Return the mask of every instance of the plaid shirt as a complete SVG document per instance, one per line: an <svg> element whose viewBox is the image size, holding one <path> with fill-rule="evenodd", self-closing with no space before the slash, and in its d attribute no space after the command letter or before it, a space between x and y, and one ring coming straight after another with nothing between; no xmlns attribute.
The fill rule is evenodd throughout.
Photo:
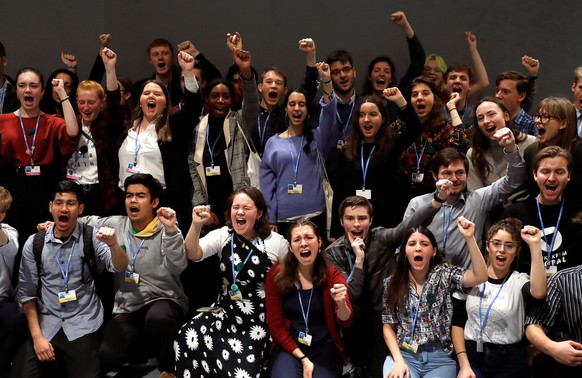
<svg viewBox="0 0 582 378"><path fill-rule="evenodd" d="M514 122L519 128L523 132L537 137L537 129L535 125L533 117L527 113L522 108L516 117L515 116Z"/></svg>

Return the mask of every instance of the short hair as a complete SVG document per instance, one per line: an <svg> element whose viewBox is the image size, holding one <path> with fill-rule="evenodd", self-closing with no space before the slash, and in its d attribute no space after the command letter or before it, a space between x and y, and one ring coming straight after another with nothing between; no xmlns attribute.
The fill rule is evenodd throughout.
<svg viewBox="0 0 582 378"><path fill-rule="evenodd" d="M445 71L444 78L445 81L448 80L448 75L452 72L466 72L469 78L469 82L471 82L473 77L473 73L472 69L468 66L463 64L454 64L456 65L451 66Z"/></svg>
<svg viewBox="0 0 582 378"><path fill-rule="evenodd" d="M79 92L79 91L83 90L88 91L92 91L96 92L97 95L102 101L105 97L105 93L103 88L100 84L95 81L91 80L82 80L77 87L77 96Z"/></svg>
<svg viewBox="0 0 582 378"><path fill-rule="evenodd" d="M148 44L147 49L147 53L149 57L150 53L150 52L152 48L157 47L166 46L170 49L172 57L173 57L174 53L173 47L171 43L167 40L163 38L157 38L159 39L155 39Z"/></svg>
<svg viewBox="0 0 582 378"><path fill-rule="evenodd" d="M151 203L156 198L161 201L163 198L163 187L159 180L158 180L148 173L136 173L126 178L124 182L124 188L127 193L128 186L132 185L141 184L149 189L151 198L150 199Z"/></svg>
<svg viewBox="0 0 582 378"><path fill-rule="evenodd" d="M2 186L0 186L0 214L5 214L10 208L12 204L13 199L11 194L7 189Z"/></svg>
<svg viewBox="0 0 582 378"><path fill-rule="evenodd" d="M50 198L51 202L55 200L57 194L67 193L71 193L75 195L79 204L84 204L84 192L82 186L75 181L70 179L66 179L58 182L53 189L51 193Z"/></svg>
<svg viewBox="0 0 582 378"><path fill-rule="evenodd" d="M518 93L527 93L529 88L529 82L528 78L518 72L514 71L507 71L500 73L497 77L495 83L496 88L502 80L510 80L515 82Z"/></svg>
<svg viewBox="0 0 582 378"><path fill-rule="evenodd" d="M573 159L571 153L567 150L558 146L550 146L544 148L538 152L535 156L533 168L535 172L538 170L542 160L549 158L560 157L564 158L567 162L567 168L570 173Z"/></svg>
<svg viewBox="0 0 582 378"><path fill-rule="evenodd" d="M283 78L284 86L285 87L287 87L287 77L283 71L277 67L273 66L271 66L266 68L262 71L260 79L260 83L262 83L264 79L264 76L269 72L275 72L275 73Z"/></svg>
<svg viewBox="0 0 582 378"><path fill-rule="evenodd" d="M346 208L351 207L362 207L366 209L371 219L373 216L373 207L370 201L364 197L357 195L352 195L354 196L349 196L342 201L339 207L339 216L341 220L345 212Z"/></svg>
<svg viewBox="0 0 582 378"><path fill-rule="evenodd" d="M443 57L439 55L435 54L430 54L426 57L424 65L426 66L430 60L434 61L439 69L441 70L443 74L447 71L448 68L446 63Z"/></svg>
<svg viewBox="0 0 582 378"><path fill-rule="evenodd" d="M352 55L348 52L344 50L335 50L328 55L325 61L327 64L331 66L331 64L339 61L340 62L348 62L352 67L353 65L353 60Z"/></svg>
<svg viewBox="0 0 582 378"><path fill-rule="evenodd" d="M236 90L233 83L229 80L228 80L221 78L216 78L214 79L213 79L205 86L203 94L203 98L208 99L213 88L217 86L222 84L226 86L228 89L232 99L234 99L236 91Z"/></svg>
<svg viewBox="0 0 582 378"><path fill-rule="evenodd" d="M440 167L446 167L454 163L459 161L463 162L467 176L469 172L469 162L465 154L458 149L453 147L448 147L443 149L436 154L433 159L431 170L434 175L438 175Z"/></svg>
<svg viewBox="0 0 582 378"><path fill-rule="evenodd" d="M229 67L229 68L225 76L225 79L232 81L234 77L234 75L238 73L240 76L240 71L239 67L235 64L234 64ZM254 67L251 66L251 71L253 75L253 78L256 83L258 83L258 74ZM200 67L201 75L204 79L204 70Z"/></svg>
<svg viewBox="0 0 582 378"><path fill-rule="evenodd" d="M391 73L391 81L386 86L395 86L397 82L396 72L396 68L391 58L387 56L378 56L371 61L368 66L367 73L367 77L369 77L373 70L375 65L378 63L383 62L387 63L390 67ZM363 88L363 94L368 95L373 94L373 87L371 82L366 78Z"/></svg>
<svg viewBox="0 0 582 378"><path fill-rule="evenodd" d="M6 52L5 47L1 41L0 42L0 57L4 57L6 56Z"/></svg>
<svg viewBox="0 0 582 378"><path fill-rule="evenodd" d="M574 73L574 82L575 84L582 79L582 66L578 66L580 67L575 68Z"/></svg>
<svg viewBox="0 0 582 378"><path fill-rule="evenodd" d="M243 186L233 191L228 198L225 213L226 224L229 228L233 227L230 215L232 205L235 197L239 194L246 194L253 202L258 211L262 212L261 217L257 220L253 226L259 236L263 239L267 238L271 233L271 226L269 220L267 204L261 191L255 187L247 186Z"/></svg>
<svg viewBox="0 0 582 378"><path fill-rule="evenodd" d="M575 107L568 99L560 97L546 97L538 104L536 113L541 113L542 110L546 112L551 116L557 118L558 120L566 123L566 127L559 130L559 141L555 144L567 150L570 150L573 141L579 138L577 132L577 115ZM538 143L539 150L546 147L546 144Z"/></svg>
<svg viewBox="0 0 582 378"><path fill-rule="evenodd" d="M39 78L40 84L42 89L46 88L45 87L45 84L43 75L40 70L37 69L32 67L24 67L18 71L16 76L15 83L17 83L20 75L29 72L36 74Z"/></svg>

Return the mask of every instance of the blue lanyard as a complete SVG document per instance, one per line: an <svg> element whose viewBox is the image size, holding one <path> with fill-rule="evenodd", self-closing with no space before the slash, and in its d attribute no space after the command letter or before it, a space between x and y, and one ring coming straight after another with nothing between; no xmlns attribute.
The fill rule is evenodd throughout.
<svg viewBox="0 0 582 378"><path fill-rule="evenodd" d="M138 123L137 128L137 134L135 138L135 149L134 162L134 166L137 166L137 161L138 153L141 148L141 143L139 143L140 126Z"/></svg>
<svg viewBox="0 0 582 378"><path fill-rule="evenodd" d="M415 327L417 320L418 314L427 284L425 283L419 297L417 305L413 312L413 304L412 300L410 284L409 285L409 311L411 319L411 338L414 334Z"/></svg>
<svg viewBox="0 0 582 378"><path fill-rule="evenodd" d="M547 237L545 231L545 227L543 221L539 200L539 194L536 199L536 203L540 222L542 235L546 244L548 247L548 266L550 263L551 256L553 249L554 245L557 237L559 225L560 224L563 211L564 204L564 200L562 200L557 221L555 227L554 233L552 237L551 244L548 244Z"/></svg>
<svg viewBox="0 0 582 378"><path fill-rule="evenodd" d="M214 167L214 150L219 139L223 132L223 129L221 129L221 130L214 142L211 148L209 141L209 131L207 128L206 137L206 142L209 150L211 163L211 166Z"/></svg>
<svg viewBox="0 0 582 378"><path fill-rule="evenodd" d="M259 114L258 119L258 129L259 137L261 145L264 143L265 133L266 135L266 129L269 122L270 116L270 114L268 114L266 118L265 122L261 128L261 117Z"/></svg>
<svg viewBox="0 0 582 378"><path fill-rule="evenodd" d="M428 140L425 140L422 150L419 157L417 150L416 143L413 143L416 159L417 163L416 165L417 171L420 171L420 165Z"/></svg>
<svg viewBox="0 0 582 378"><path fill-rule="evenodd" d="M235 233L232 233L231 238L231 266L233 278L233 284L235 284L238 276L240 272L241 272L253 253L253 249L250 249L250 251L243 263L238 263L235 270L234 259L234 243Z"/></svg>
<svg viewBox="0 0 582 378"><path fill-rule="evenodd" d="M346 281L347 282L349 283L352 279L352 278L354 271L354 264L352 260L350 252L351 248L347 247L346 249L346 253L348 261L348 263L350 267L350 273Z"/></svg>
<svg viewBox="0 0 582 378"><path fill-rule="evenodd" d="M138 255L140 251L142 246L146 239L142 239L142 240L134 254L134 252L133 247L131 241L131 236L129 231L127 231L127 238L130 251L130 260L131 268L132 272L135 272L135 263L137 256Z"/></svg>
<svg viewBox="0 0 582 378"><path fill-rule="evenodd" d="M76 244L76 240L73 240L72 246L70 250L68 258L66 267L64 269L57 255L57 251L55 250L53 245L53 253L60 271L61 271L62 276L64 281L64 287L65 291L68 291L69 274L71 261L73 252Z"/></svg>
<svg viewBox="0 0 582 378"><path fill-rule="evenodd" d="M299 300L299 302L301 309L306 328L306 333L309 333L308 320L308 319L312 297L313 291L313 286L310 291L309 302L308 301L307 311L305 311L302 301L301 293L300 290L297 291Z"/></svg>
<svg viewBox="0 0 582 378"><path fill-rule="evenodd" d="M40 110L36 121L36 123L35 130L33 138L32 147L29 146L26 132L24 128L21 112L19 110L19 119L23 135L26 148L26 153L30 158L30 163L33 167L34 163L34 162L32 157L34 153L35 149L37 133L39 126L39 125L41 114Z"/></svg>
<svg viewBox="0 0 582 378"><path fill-rule="evenodd" d="M300 144L298 153L297 160L295 160L293 152L293 149L290 136L289 135L287 139L288 143L290 152L293 165L294 175L294 183L296 186L297 182L298 168L302 150L302 148L304 140L304 136L303 135Z"/></svg>
<svg viewBox="0 0 582 378"><path fill-rule="evenodd" d="M487 323L488 317L491 309L494 303L502 290L505 283L508 278L512 273L511 270L505 277L499 289L486 310L485 317L482 317L482 303L487 283L486 281L483 285L483 289L479 293L480 298L479 299L479 312L480 336L481 340L482 338L483 331Z"/></svg>
<svg viewBox="0 0 582 378"><path fill-rule="evenodd" d="M444 205L443 207L442 205L443 215L443 247L442 252L443 256L445 255L448 236L448 232L449 230L452 213L454 209L454 205L449 205L451 206ZM446 212L445 207L450 207L451 209L448 215L448 219L446 216Z"/></svg>
<svg viewBox="0 0 582 378"><path fill-rule="evenodd" d="M495 171L499 178L501 178L502 177L497 163L495 158L493 154L493 153L491 154L494 167Z"/></svg>
<svg viewBox="0 0 582 378"><path fill-rule="evenodd" d="M364 151L363 147L363 143L361 143L361 164L363 175L363 184L362 189L364 190L365 188L367 173L372 155L376 147L376 145L374 145L369 154L367 160L366 164L364 166L364 160L363 155Z"/></svg>
<svg viewBox="0 0 582 378"><path fill-rule="evenodd" d="M347 131L348 130L352 115L355 104L355 101L353 101L350 110L348 118L346 122L345 123L342 121L338 111L336 109L336 115L338 123L342 132L343 138L345 139Z"/></svg>

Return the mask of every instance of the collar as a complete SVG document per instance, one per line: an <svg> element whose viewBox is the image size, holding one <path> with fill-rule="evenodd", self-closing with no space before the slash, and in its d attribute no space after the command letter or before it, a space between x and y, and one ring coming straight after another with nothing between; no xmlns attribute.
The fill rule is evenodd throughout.
<svg viewBox="0 0 582 378"><path fill-rule="evenodd" d="M59 244L65 244L70 241L72 237L75 240L80 240L82 231L81 230L81 223L77 222L75 229L74 229L72 234L65 240L67 241L61 241L61 239L56 237L54 234L54 228L55 228L54 224L48 228L46 234L48 238L48 240L47 241L52 243Z"/></svg>
<svg viewBox="0 0 582 378"><path fill-rule="evenodd" d="M353 93L351 97L346 101L344 102L340 97L336 95L337 100L338 104L346 105L350 105L355 101L356 97L356 93L355 89L353 89Z"/></svg>

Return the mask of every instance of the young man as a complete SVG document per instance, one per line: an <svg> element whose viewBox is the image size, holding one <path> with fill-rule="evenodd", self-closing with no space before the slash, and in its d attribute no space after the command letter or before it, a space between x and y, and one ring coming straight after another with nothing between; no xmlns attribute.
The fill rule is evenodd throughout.
<svg viewBox="0 0 582 378"><path fill-rule="evenodd" d="M6 54L5 46L0 42L0 114L5 113L9 113L13 112L19 108L20 106L19 100L17 98L14 83L10 77L4 75L5 66L6 68L8 61Z"/></svg>
<svg viewBox="0 0 582 378"><path fill-rule="evenodd" d="M564 195L570 177L572 162L572 156L568 151L556 146L550 146L543 149L536 154L533 170L534 179L539 189L539 196L530 196L527 200L510 205L503 213L503 217L514 217L520 219L525 225L532 225L540 229L542 233L542 252L547 274L551 275L561 270L582 264L582 254L578 251L582 241L582 226L574 221L575 216L582 208L578 199L574 196L568 197ZM522 272L529 272L531 263L529 250L527 244L522 246L516 269Z"/></svg>
<svg viewBox="0 0 582 378"><path fill-rule="evenodd" d="M576 109L577 121L577 131L578 135L582 138L582 65L574 70L574 82L571 89L574 95L574 105Z"/></svg>
<svg viewBox="0 0 582 378"><path fill-rule="evenodd" d="M13 366L22 377L37 376L47 367L46 362L53 361L58 357L65 366L69 376L100 377L100 362L97 352L99 341L99 329L103 322L103 305L96 292L95 283L85 259L86 226L78 222L77 218L83 211L83 188L70 179L57 183L52 193L49 208L54 223L47 229L41 242L43 248L37 252L36 247L35 235L30 236L24 245L19 274L17 297L26 316L31 337L19 348L17 360L22 362L22 366ZM111 272L122 271L129 260L116 241L115 231L105 227L98 230L93 230L91 240L98 272L106 269ZM40 256L34 256L40 251Z"/></svg>
<svg viewBox="0 0 582 378"><path fill-rule="evenodd" d="M373 372L381 372L383 362L388 352L382 334L381 314L383 291L383 281L392 271L394 263L394 254L408 229L422 224L427 225L441 206L440 202L433 201L426 204L423 208L394 228L387 229L382 227L371 228L373 217L373 206L366 198L359 196L350 196L343 200L339 208L340 222L346 232L325 250L329 262L342 272L348 284L349 295L356 315L352 329L345 331L346 347L352 363L361 371L365 367L371 367ZM373 349L369 344L370 339L374 340Z"/></svg>
<svg viewBox="0 0 582 378"><path fill-rule="evenodd" d="M469 165L465 154L454 148L445 148L436 155L433 161L432 171L435 181L443 179L448 180L449 197L443 205L441 214L435 216L428 227L434 234L438 243L439 251L443 254L446 261L465 267L470 267L470 258L467 245L455 224L455 220L462 215L475 224L475 238L481 245L484 225L490 210L508 198L512 192L520 186L527 178L524 161L520 155L512 133L507 127L496 132L494 137L504 150L508 164L507 175L499 179L489 186L472 191L466 191L468 169ZM426 194L414 198L410 201L404 215L405 220L424 205L433 199L433 194Z"/></svg>
<svg viewBox="0 0 582 378"><path fill-rule="evenodd" d="M460 98L456 105L456 107L466 129L470 129L475 122L474 115L474 104L470 104L468 98L469 93L472 87L471 81L472 79L472 72L471 68L465 65L459 64L448 68L444 75L445 87L449 93L458 92Z"/></svg>
<svg viewBox="0 0 582 378"><path fill-rule="evenodd" d="M82 220L88 224L112 227L116 232L118 242L127 255L128 262L115 277L116 294L113 312L115 317L105 325L99 351L99 355L106 367L113 368L142 357L144 351L150 356L156 355L158 360L158 369L167 376L174 370L172 343L176 334L184 320L184 316L187 309L187 299L179 276L188 264L183 245L183 236L177 226L175 211L169 208L160 208L156 211L163 193L163 189L159 181L149 174L135 174L125 179L124 186L126 194L125 203L127 216L114 216L105 218L89 217Z"/></svg>

